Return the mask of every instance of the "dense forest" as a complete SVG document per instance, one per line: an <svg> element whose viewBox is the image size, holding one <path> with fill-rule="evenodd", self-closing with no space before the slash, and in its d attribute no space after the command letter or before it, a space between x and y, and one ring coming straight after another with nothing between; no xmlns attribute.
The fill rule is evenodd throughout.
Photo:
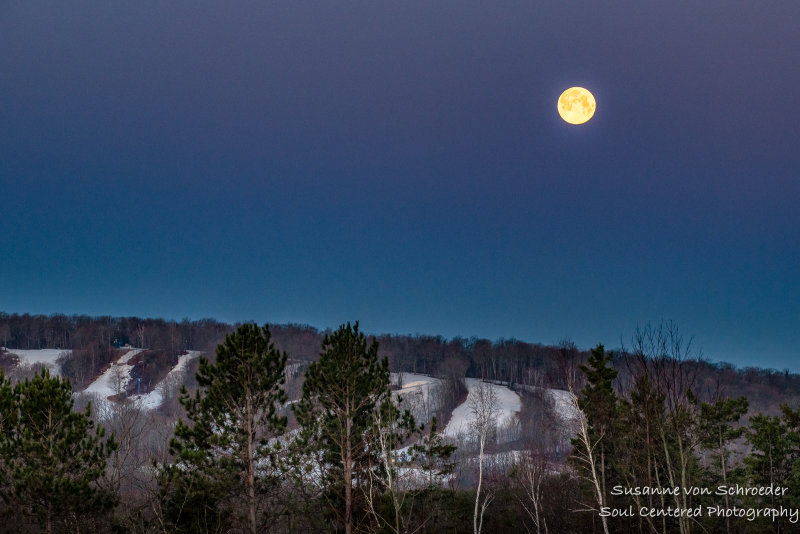
<svg viewBox="0 0 800 534"><path fill-rule="evenodd" d="M602 345L583 351L567 340L553 346L510 340L495 341L418 335L365 335L356 323L323 332L304 325L229 325L210 320L174 322L157 319L0 314L0 486L1 531L14 532L538 532L794 532L800 528L800 376L787 372L705 362L673 323L634 328L626 349L607 351ZM127 353L139 376L163 379L189 349L204 352L163 395L163 403L149 411L130 387L107 400L84 394L83 388ZM22 370L13 350L64 349L57 377L43 366ZM422 406L401 395L404 377L433 377ZM503 394L520 398L515 419L500 423ZM469 424L456 436L442 431L459 409Z"/></svg>

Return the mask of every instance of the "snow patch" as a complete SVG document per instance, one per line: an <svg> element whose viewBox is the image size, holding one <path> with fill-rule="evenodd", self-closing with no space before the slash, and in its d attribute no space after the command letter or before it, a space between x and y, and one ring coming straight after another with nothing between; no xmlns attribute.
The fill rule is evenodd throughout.
<svg viewBox="0 0 800 534"><path fill-rule="evenodd" d="M187 351L187 354L180 355L177 363L161 381L156 385L152 391L144 395L139 395L132 397L141 403L142 408L151 410L159 408L163 404L165 390L173 383L181 377L178 375L184 371L189 361L199 356L201 351Z"/></svg>
<svg viewBox="0 0 800 534"><path fill-rule="evenodd" d="M395 398L402 397L402 409L409 409L418 423L426 423L430 420L433 413L440 408L440 398L431 395L432 391L441 386L441 380L430 376L404 372L402 375L402 388L393 392ZM399 378L398 373L391 373L390 380L392 384L397 385Z"/></svg>
<svg viewBox="0 0 800 534"><path fill-rule="evenodd" d="M84 393L93 394L103 399L116 395L124 391L127 384L131 380L130 373L133 368L128 362L135 356L146 349L135 348L130 350L120 357L116 362L112 362L111 366L82 392Z"/></svg>
<svg viewBox="0 0 800 534"><path fill-rule="evenodd" d="M440 385L440 380L431 376L408 373L402 373L402 388L393 392L397 395L401 396L405 399L414 396L422 396L425 403L429 403L429 396L431 388ZM391 373L390 380L393 385L397 385L399 377L397 373Z"/></svg>
<svg viewBox="0 0 800 534"><path fill-rule="evenodd" d="M9 354L16 355L19 359L19 365L30 366L37 364L42 364L50 369L51 375L60 376L60 367L56 361L63 356L70 356L71 350L53 349L39 349L35 350L13 349L6 349Z"/></svg>
<svg viewBox="0 0 800 534"><path fill-rule="evenodd" d="M501 428L512 423L521 410L521 400L518 394L505 386L482 381L474 378L466 378L465 381L470 394L482 384L493 388L498 400L498 408L497 427ZM444 431L444 435L452 438L469 433L469 426L473 416L469 410L469 395L465 401L454 409L450 420Z"/></svg>
<svg viewBox="0 0 800 534"><path fill-rule="evenodd" d="M548 399L554 410L563 421L568 422L574 422L579 420L581 413L576 407L576 403L573 397L573 394L568 391L555 389L547 389Z"/></svg>
<svg viewBox="0 0 800 534"><path fill-rule="evenodd" d="M564 424L571 424L579 420L581 413L576 407L576 403L573 395L571 392L564 390L534 386L529 386L519 385L520 388L535 393L543 393L549 405Z"/></svg>

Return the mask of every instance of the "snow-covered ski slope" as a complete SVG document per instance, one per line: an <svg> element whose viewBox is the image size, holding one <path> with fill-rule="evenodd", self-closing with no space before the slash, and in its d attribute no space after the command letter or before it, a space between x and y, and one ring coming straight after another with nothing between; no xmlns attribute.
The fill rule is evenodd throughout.
<svg viewBox="0 0 800 534"><path fill-rule="evenodd" d="M116 362L112 362L111 366L85 389L82 393L93 394L104 399L123 392L127 384L131 380L130 372L133 366L128 363L133 357L145 350L140 348L134 348L122 355Z"/></svg>
<svg viewBox="0 0 800 534"><path fill-rule="evenodd" d="M392 384L397 385L401 375L402 377L402 387L394 392L399 396L406 400L419 397L426 403L430 403L430 393L432 388L440 385L440 380L430 376L404 372L400 375L396 373L391 374L390 379Z"/></svg>
<svg viewBox="0 0 800 534"><path fill-rule="evenodd" d="M391 383L397 385L402 377L402 387L394 392L396 398L402 398L402 410L410 410L418 423L427 423L435 412L440 409L441 395L436 395L435 391L441 387L441 380L430 376L405 372L401 374L391 373Z"/></svg>
<svg viewBox="0 0 800 534"><path fill-rule="evenodd" d="M16 355L19 360L18 366L31 366L37 364L41 364L49 368L51 375L55 375L60 376L60 367L57 362L60 357L69 355L72 351L57 349L40 349L34 350L12 349L6 349L9 354Z"/></svg>
<svg viewBox="0 0 800 534"><path fill-rule="evenodd" d="M497 427L507 426L521 410L521 400L518 394L505 386L487 382L483 382L479 379L465 378L466 384L470 394L482 384L492 388L497 396L498 407ZM450 420L444 431L445 435L452 438L469 433L469 426L473 417L470 410L468 394L467 400L454 409Z"/></svg>
<svg viewBox="0 0 800 534"><path fill-rule="evenodd" d="M131 373L133 366L129 363L136 355L148 349L134 348L124 354L82 392L84 394L90 394L100 399L105 400L124 391L128 383L132 380ZM138 396L133 396L134 400L141 402L141 406L146 409L157 409L163 404L165 387L174 382L181 380L181 374L185 369L188 362L200 355L201 351L187 351L187 353L180 355L176 364L158 384L149 393Z"/></svg>
<svg viewBox="0 0 800 534"><path fill-rule="evenodd" d="M580 414L576 407L576 404L573 398L573 394L565 390L520 385L518 387L534 393L540 392L544 393L548 402L557 416L566 424L570 424L578 421Z"/></svg>
<svg viewBox="0 0 800 534"><path fill-rule="evenodd" d="M134 399L140 400L144 409L156 409L163 404L165 388L181 380L183 371L184 372L189 361L199 356L201 351L187 351L187 354L180 355L177 363L161 381L156 386L152 391L144 395L134 397Z"/></svg>
<svg viewBox="0 0 800 534"><path fill-rule="evenodd" d="M565 421L578 421L580 413L577 409L573 398L573 394L568 391L553 389L547 389L548 396L555 412Z"/></svg>
<svg viewBox="0 0 800 534"><path fill-rule="evenodd" d="M427 375L408 373L402 373L402 388L395 391L395 394L402 397L406 408L410 408L418 420L426 421L425 413L430 413L438 407L434 405L437 399L430 394L442 382L438 379ZM484 382L480 379L466 378L465 382L469 392L473 391L482 383L493 388L498 400L497 427L501 429L514 423L521 409L521 398L517 393L501 383ZM568 391L530 386L518 385L517 387L533 392L543 392L548 403L562 422L561 428L565 435L571 436L572 428L579 415L575 408ZM445 436L453 439L469 434L470 430L469 426L472 419L468 395L467 400L455 408L448 423L443 432ZM510 439L515 433L509 432L498 436L502 439ZM391 379L392 383L397 385L398 375L392 372Z"/></svg>

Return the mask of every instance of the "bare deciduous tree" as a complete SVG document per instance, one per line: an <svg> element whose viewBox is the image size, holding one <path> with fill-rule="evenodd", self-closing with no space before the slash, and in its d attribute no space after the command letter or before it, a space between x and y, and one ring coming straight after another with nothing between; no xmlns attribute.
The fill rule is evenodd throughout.
<svg viewBox="0 0 800 534"><path fill-rule="evenodd" d="M120 395L125 391L125 387L130 377L124 366L120 365L113 361L112 364L110 376L112 389L115 395Z"/></svg>
<svg viewBox="0 0 800 534"><path fill-rule="evenodd" d="M414 471L406 469L404 474L398 469L399 459L398 446L415 432L414 423L409 411L402 415L392 399L388 390L382 397L373 411L373 424L369 426L370 442L377 445L377 456L370 458L379 465L367 468L367 484L363 489L368 508L380 529L387 529L396 534L408 533L409 517L402 517L402 512L407 497L412 496L413 477ZM376 509L376 501L379 494L388 494L392 507L392 516L390 520L385 519ZM413 510L413 505L407 509L407 515L410 516Z"/></svg>
<svg viewBox="0 0 800 534"><path fill-rule="evenodd" d="M670 486L688 488L692 483L690 477L691 465L694 460L693 452L697 445L697 435L694 429L696 422L696 407L689 402L697 377L701 355L695 353L691 339L684 339L676 324L670 321L660 323L658 327L648 324L642 328L637 326L632 338L632 349L634 366L633 377L645 377L663 398L665 410L665 421L657 427L664 455L667 480ZM688 509L690 505L688 492L681 492L673 497L677 508ZM681 515L678 519L681 534L688 534L692 528L691 518ZM672 452L671 443L676 444Z"/></svg>
<svg viewBox="0 0 800 534"><path fill-rule="evenodd" d="M525 496L525 500L520 498L521 505L532 522L537 534L547 534L548 530L547 523L543 513L543 489L542 484L547 473L550 462L546 455L531 448L522 452L521 458L513 471Z"/></svg>
<svg viewBox="0 0 800 534"><path fill-rule="evenodd" d="M576 438L579 444L573 454L584 466L588 475L584 477L589 481L592 486L594 494L596 507L588 508L592 511L598 511L606 506L604 493L602 487L599 468L595 451L597 445L603 437L602 433L596 441L591 440L589 429L589 424L586 415L581 411L578 398L570 386L570 403L572 408L577 415L577 422L578 430ZM606 516L600 515L604 533L609 534L609 530Z"/></svg>
<svg viewBox="0 0 800 534"><path fill-rule="evenodd" d="M482 502L481 493L483 478L483 470L485 450L488 440L495 435L497 427L497 420L499 413L499 400L493 384L481 383L469 393L468 404L471 416L470 427L478 445L478 476L473 521L473 528L474 534L480 534L482 526L484 512L493 499L492 493L487 491Z"/></svg>

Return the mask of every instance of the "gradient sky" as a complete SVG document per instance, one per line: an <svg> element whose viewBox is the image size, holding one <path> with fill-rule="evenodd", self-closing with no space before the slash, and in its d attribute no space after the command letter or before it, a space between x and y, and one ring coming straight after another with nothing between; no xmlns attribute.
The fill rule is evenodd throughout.
<svg viewBox="0 0 800 534"><path fill-rule="evenodd" d="M710 360L800 370L800 67L800 2L698 1L532 2L425 1L395 2L8 1L0 0L0 311L25 313L74 313L306 323L323 328L358 319L367 332L507 337L550 344L569 337L585 349L599 342L617 348L638 325L672 319ZM586 86L597 97L597 115L584 126L569 126L556 115L556 100L564 88Z"/></svg>

